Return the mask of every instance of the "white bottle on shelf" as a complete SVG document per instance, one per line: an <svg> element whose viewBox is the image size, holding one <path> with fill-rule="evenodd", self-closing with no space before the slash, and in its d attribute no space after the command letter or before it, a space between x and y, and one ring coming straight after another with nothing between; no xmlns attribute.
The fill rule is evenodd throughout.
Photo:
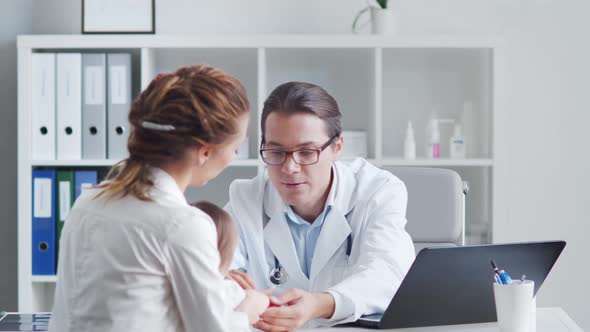
<svg viewBox="0 0 590 332"><path fill-rule="evenodd" d="M416 158L416 146L413 127L411 121L409 121L407 126L405 139L404 142L404 159L409 160L415 160Z"/></svg>
<svg viewBox="0 0 590 332"><path fill-rule="evenodd" d="M426 151L426 158L435 159L440 158L440 135L439 122L436 117L436 113L432 112L427 128Z"/></svg>
<svg viewBox="0 0 590 332"><path fill-rule="evenodd" d="M455 123L454 128L454 133L450 140L449 146L450 148L450 158L457 159L466 157L466 144L465 139L462 134L462 125L459 123Z"/></svg>

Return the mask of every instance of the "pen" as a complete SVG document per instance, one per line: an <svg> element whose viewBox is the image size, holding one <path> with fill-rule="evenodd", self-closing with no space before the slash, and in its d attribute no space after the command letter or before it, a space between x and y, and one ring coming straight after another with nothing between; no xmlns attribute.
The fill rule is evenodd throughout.
<svg viewBox="0 0 590 332"><path fill-rule="evenodd" d="M495 278L498 284L504 284L501 277L498 269L494 261L495 260L491 260L491 264L493 268L495 276Z"/></svg>
<svg viewBox="0 0 590 332"><path fill-rule="evenodd" d="M500 278L499 274L494 274L495 279L496 283L501 284L502 284L501 278Z"/></svg>
<svg viewBox="0 0 590 332"><path fill-rule="evenodd" d="M512 283L512 279L511 278L508 274L508 273L503 270L500 270L500 276L505 283L506 284L508 285Z"/></svg>
<svg viewBox="0 0 590 332"><path fill-rule="evenodd" d="M491 264L494 270L494 272L496 276L496 280L500 280L499 284L504 284L506 285L511 284L511 280L512 281L509 275L503 270L498 270L498 268L494 260L491 260Z"/></svg>

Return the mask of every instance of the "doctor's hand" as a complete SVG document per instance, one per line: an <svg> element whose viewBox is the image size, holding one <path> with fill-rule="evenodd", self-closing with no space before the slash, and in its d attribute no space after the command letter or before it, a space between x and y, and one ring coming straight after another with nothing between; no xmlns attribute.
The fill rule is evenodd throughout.
<svg viewBox="0 0 590 332"><path fill-rule="evenodd" d="M253 326L258 329L269 332L292 331L296 329L308 321L317 318L329 318L333 315L335 308L335 301L332 295L328 293L312 293L299 289L291 289L286 292L277 296L271 297L271 306L260 316L261 320Z"/></svg>
<svg viewBox="0 0 590 332"><path fill-rule="evenodd" d="M239 286L243 289L256 289L256 287L254 282L246 273L236 270L230 270L229 272L228 270L226 277L227 279L231 279L238 283Z"/></svg>

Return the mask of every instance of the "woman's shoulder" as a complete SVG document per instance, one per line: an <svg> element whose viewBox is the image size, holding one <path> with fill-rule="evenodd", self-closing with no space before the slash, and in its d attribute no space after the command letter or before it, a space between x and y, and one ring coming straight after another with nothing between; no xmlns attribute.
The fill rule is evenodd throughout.
<svg viewBox="0 0 590 332"><path fill-rule="evenodd" d="M202 211L185 203L158 198L151 200L141 200L131 194L122 196L112 197L101 195L102 188L94 188L84 191L75 204L74 208L98 215L102 215L105 219L133 225L142 229L151 231L165 237L169 234L178 230L195 234L207 234L211 232L215 235L214 225L210 217Z"/></svg>
<svg viewBox="0 0 590 332"><path fill-rule="evenodd" d="M210 216L199 209L192 206L188 205L172 209L171 213L175 214L175 219L180 227L192 227L194 226L199 227L215 227L213 222Z"/></svg>
<svg viewBox="0 0 590 332"><path fill-rule="evenodd" d="M192 247L206 245L212 245L216 247L217 235L215 226L210 216L197 208L190 206L184 206L173 209L169 207L169 223L167 224L166 239L169 245L183 247Z"/></svg>

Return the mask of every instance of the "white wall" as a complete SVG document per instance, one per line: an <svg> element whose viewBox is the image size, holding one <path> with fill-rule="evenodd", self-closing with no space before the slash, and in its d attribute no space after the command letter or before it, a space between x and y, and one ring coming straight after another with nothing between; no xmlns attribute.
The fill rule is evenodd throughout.
<svg viewBox="0 0 590 332"><path fill-rule="evenodd" d="M555 239L566 239L568 245L542 290L539 304L561 306L586 330L590 330L590 310L587 302L590 295L590 261L588 257L590 228L588 209L590 202L590 158L584 145L590 142L588 98L590 67L590 24L587 18L590 8L589 1L572 1L538 2L523 14L520 21L505 32L510 52L509 67L510 77L510 120L500 134L507 135L505 150L507 158L503 162L508 170L507 178L509 191L505 193L508 209L501 232L496 235L499 240L507 241Z"/></svg>
<svg viewBox="0 0 590 332"><path fill-rule="evenodd" d="M16 89L17 69L16 34L22 34L31 33L31 25L32 1L28 0L8 1L2 0L0 14L0 77L2 81L0 85L0 151L2 160L0 167L0 271L0 310L17 310L17 203L16 199L17 145L17 100Z"/></svg>
<svg viewBox="0 0 590 332"><path fill-rule="evenodd" d="M449 0L445 1L409 0L392 0L392 5L397 11L400 33L464 33L498 34L506 40L507 67L501 88L509 116L498 126L501 145L497 147L497 166L505 172L505 192L500 193L508 208L500 214L504 226L495 235L496 242L553 239L564 239L569 242L566 250L542 290L538 302L540 306L562 306L583 327L590 330L590 317L586 302L590 294L590 260L585 257L590 245L585 239L590 230L587 213L590 197L587 190L590 186L590 159L588 151L590 115L587 98L590 69L590 23L585 16L590 12L590 2L586 0ZM218 33L348 33L354 15L364 2L360 0L300 0L296 1L262 0L228 0L224 1L182 0L157 1L157 32L173 34ZM34 33L80 33L80 0L75 0L34 1Z"/></svg>

